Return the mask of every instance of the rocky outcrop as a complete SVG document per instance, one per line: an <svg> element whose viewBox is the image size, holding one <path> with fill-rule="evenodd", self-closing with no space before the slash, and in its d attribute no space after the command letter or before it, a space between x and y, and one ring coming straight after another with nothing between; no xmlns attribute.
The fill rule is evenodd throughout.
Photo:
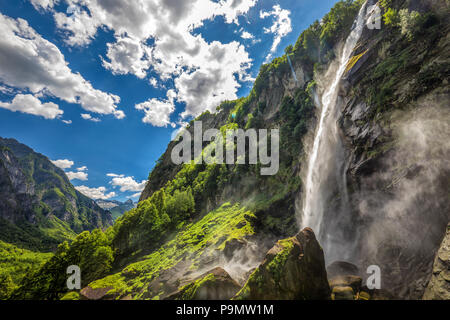
<svg viewBox="0 0 450 320"><path fill-rule="evenodd" d="M233 280L229 274L221 267L217 267L207 272L188 284L180 288L178 292L170 295L167 299L184 300L227 300L232 298L239 290L241 288L237 282Z"/></svg>
<svg viewBox="0 0 450 320"><path fill-rule="evenodd" d="M270 249L261 265L251 274L247 282L244 286L233 299L239 300L243 299L258 300L265 300L269 299L278 300L299 300L310 299L317 300L330 298L330 289L328 284L324 261L324 254L311 229L305 228L294 237L278 241L274 247Z"/></svg>
<svg viewBox="0 0 450 320"><path fill-rule="evenodd" d="M447 227L446 234L438 251L435 258L432 275L424 294L423 299L426 300L450 300L450 223Z"/></svg>

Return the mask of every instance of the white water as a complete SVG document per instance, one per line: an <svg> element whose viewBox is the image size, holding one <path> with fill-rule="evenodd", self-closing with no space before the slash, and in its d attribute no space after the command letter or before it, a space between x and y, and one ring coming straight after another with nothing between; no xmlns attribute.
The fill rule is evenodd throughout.
<svg viewBox="0 0 450 320"><path fill-rule="evenodd" d="M326 203L329 199L327 192L327 184L330 177L335 178L341 194L341 203L347 202L347 197L345 171L344 149L340 140L337 122L339 115L337 103L339 83L345 71L347 63L362 33L366 21L365 16L367 2L361 8L353 28L345 43L341 53L337 70L331 84L324 92L320 103L322 107L320 117L308 163L308 170L306 176L304 197L301 223L302 227L308 227L312 228L318 237L321 237L322 222Z"/></svg>

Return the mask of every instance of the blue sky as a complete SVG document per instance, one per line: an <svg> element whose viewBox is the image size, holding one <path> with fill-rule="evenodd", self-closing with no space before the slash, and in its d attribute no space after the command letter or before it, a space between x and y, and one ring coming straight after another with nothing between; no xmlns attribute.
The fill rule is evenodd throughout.
<svg viewBox="0 0 450 320"><path fill-rule="evenodd" d="M135 201L155 163L164 151L174 131L194 116L207 109L214 110L220 101L247 95L262 63L282 54L285 47L294 43L301 32L315 20L321 18L337 0L225 0L221 1L201 0L147 0L145 7L139 7L138 1L34 0L0 0L0 27L2 34L0 41L0 136L17 139L53 160L68 160L55 163L64 168L74 185L91 197L124 200L132 196Z"/></svg>

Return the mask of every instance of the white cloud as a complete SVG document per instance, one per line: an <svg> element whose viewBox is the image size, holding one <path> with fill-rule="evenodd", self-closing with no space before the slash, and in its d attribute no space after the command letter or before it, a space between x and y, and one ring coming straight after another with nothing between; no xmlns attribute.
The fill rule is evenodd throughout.
<svg viewBox="0 0 450 320"><path fill-rule="evenodd" d="M138 110L142 110L146 113L142 120L144 123L148 123L158 127L165 127L171 124L170 119L170 115L174 112L175 108L174 101L176 93L172 90L167 91L168 99L162 101L155 98L150 99L142 103L136 104L135 107Z"/></svg>
<svg viewBox="0 0 450 320"><path fill-rule="evenodd" d="M74 162L70 160L66 159L61 159L59 160L51 160L52 163L56 166L64 170L65 169L71 168L74 164Z"/></svg>
<svg viewBox="0 0 450 320"><path fill-rule="evenodd" d="M222 15L227 23L238 23L238 17L245 14L255 5L257 0L193 0L189 1L179 0L126 1L70 0L71 4L79 5L80 9L70 15L60 12L54 13L57 28L66 33L66 44L79 46L89 44L95 36L99 28L106 28L114 32L116 42L108 44L107 53L103 60L103 66L116 74L132 74L143 79L151 69L164 81L168 79L176 79L174 88L177 95L177 100L188 104L183 116L196 115L207 109L214 111L216 106L223 100L237 99L237 91L240 86L239 81L252 81L247 74L252 62L243 46L237 42L223 43L216 41L207 43L201 34L192 34L194 29L202 26L205 20L210 20ZM168 125L168 119L146 113L144 122ZM172 104L160 100L158 107L166 112L170 111ZM154 106L157 101L150 100ZM207 90L207 85L214 89ZM190 85L189 80L195 82ZM150 80L151 85L156 83Z"/></svg>
<svg viewBox="0 0 450 320"><path fill-rule="evenodd" d="M52 102L43 103L37 98L30 94L19 94L14 97L11 103L5 102L0 102L0 108L4 108L10 110L14 112L18 111L20 112L44 117L46 119L54 119L60 116L64 113L63 110L59 109L58 105Z"/></svg>
<svg viewBox="0 0 450 320"><path fill-rule="evenodd" d="M69 124L72 124L72 120L62 120L63 123L71 125Z"/></svg>
<svg viewBox="0 0 450 320"><path fill-rule="evenodd" d="M274 21L273 25L269 28L264 28L264 33L270 33L274 34L274 40L271 47L269 55L266 57L266 61L268 61L272 58L278 47L283 37L292 31L291 20L289 16L291 12L289 10L283 9L278 5L274 5L271 12L260 12L260 18L265 18L270 16L274 16Z"/></svg>
<svg viewBox="0 0 450 320"><path fill-rule="evenodd" d="M149 82L152 87L157 88L159 87L159 84L157 79L153 77L149 79Z"/></svg>
<svg viewBox="0 0 450 320"><path fill-rule="evenodd" d="M246 39L253 39L254 37L253 35L246 31L243 31L241 34L241 38Z"/></svg>
<svg viewBox="0 0 450 320"><path fill-rule="evenodd" d="M80 192L89 197L92 199L99 200L97 199L106 200L116 196L116 192L110 192L106 194L107 191L105 187L91 188L90 188L86 186L76 186L75 188Z"/></svg>
<svg viewBox="0 0 450 320"><path fill-rule="evenodd" d="M0 92L4 93L5 94L12 94L14 93L14 89L1 85L0 86Z"/></svg>
<svg viewBox="0 0 450 320"><path fill-rule="evenodd" d="M120 37L116 43L107 43L107 56L110 62L107 61L102 58L102 60L104 67L111 70L113 74L126 74L130 73L135 75L139 78L145 78L146 74L146 70L150 67L150 54L151 56L150 48L142 44L139 40L128 37Z"/></svg>
<svg viewBox="0 0 450 320"><path fill-rule="evenodd" d="M85 172L89 169L85 166L83 166L76 169L76 172L73 171L65 172L69 180L73 180L78 179L78 180L87 181L88 179L88 174ZM52 163L56 166L64 170L67 169L71 168L74 164L74 162L70 160L66 159L61 159L59 160L51 160Z"/></svg>
<svg viewBox="0 0 450 320"><path fill-rule="evenodd" d="M142 192L137 192L139 193L136 193L132 195L127 197L128 198L136 198L140 197L141 193Z"/></svg>
<svg viewBox="0 0 450 320"><path fill-rule="evenodd" d="M112 173L108 173L107 176L110 177L122 177L125 175L120 175Z"/></svg>
<svg viewBox="0 0 450 320"><path fill-rule="evenodd" d="M72 72L59 49L52 43L43 38L21 18L13 19L0 14L0 28L2 32L0 39L0 78L3 83L12 87L28 90L32 93L41 96L50 95L70 103L78 104L84 109L91 112L103 114L112 114L119 119L125 116L123 111L117 110L117 105L120 101L119 96L94 89L90 82L86 80L78 73Z"/></svg>
<svg viewBox="0 0 450 320"><path fill-rule="evenodd" d="M78 172L66 172L66 174L69 179L69 180L73 180L77 179L78 180L87 181L88 179L88 174L86 172L80 171L76 171Z"/></svg>
<svg viewBox="0 0 450 320"><path fill-rule="evenodd" d="M115 187L120 187L120 191L123 192L130 191L135 192L139 192L143 191L147 182L146 180L141 181L140 183L134 180L134 177L129 177L122 175L115 175L109 184L113 185ZM111 174L108 176L112 176Z"/></svg>
<svg viewBox="0 0 450 320"><path fill-rule="evenodd" d="M53 8L55 4L56 4L60 1L58 0L30 0L35 9L39 10L41 9L48 10Z"/></svg>
<svg viewBox="0 0 450 320"><path fill-rule="evenodd" d="M85 120L87 120L95 122L99 122L102 121L98 118L93 117L89 114L81 114L81 117Z"/></svg>

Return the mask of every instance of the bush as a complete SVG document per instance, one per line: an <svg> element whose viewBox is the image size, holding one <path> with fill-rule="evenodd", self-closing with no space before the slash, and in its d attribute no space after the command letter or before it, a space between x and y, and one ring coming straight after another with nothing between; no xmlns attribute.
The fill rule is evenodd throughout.
<svg viewBox="0 0 450 320"><path fill-rule="evenodd" d="M397 10L390 8L389 7L383 16L385 24L389 26L397 26L398 22L399 24L399 19L398 15Z"/></svg>
<svg viewBox="0 0 450 320"><path fill-rule="evenodd" d="M414 11L409 12L408 9L401 9L399 12L399 25L401 29L401 34L406 36L410 42L413 38L415 33L418 31L419 27L420 15L418 12Z"/></svg>
<svg viewBox="0 0 450 320"><path fill-rule="evenodd" d="M91 232L86 231L79 234L71 244L66 241L59 245L55 255L48 260L40 269L24 279L19 288L12 295L12 299L27 299L40 300L44 299L53 300L58 299L68 291L66 283L68 277L67 270L68 266L73 265L79 266L81 271L81 283L83 287L90 282L100 277L104 276L110 271L113 260L113 252L108 237L101 230L97 229Z"/></svg>

